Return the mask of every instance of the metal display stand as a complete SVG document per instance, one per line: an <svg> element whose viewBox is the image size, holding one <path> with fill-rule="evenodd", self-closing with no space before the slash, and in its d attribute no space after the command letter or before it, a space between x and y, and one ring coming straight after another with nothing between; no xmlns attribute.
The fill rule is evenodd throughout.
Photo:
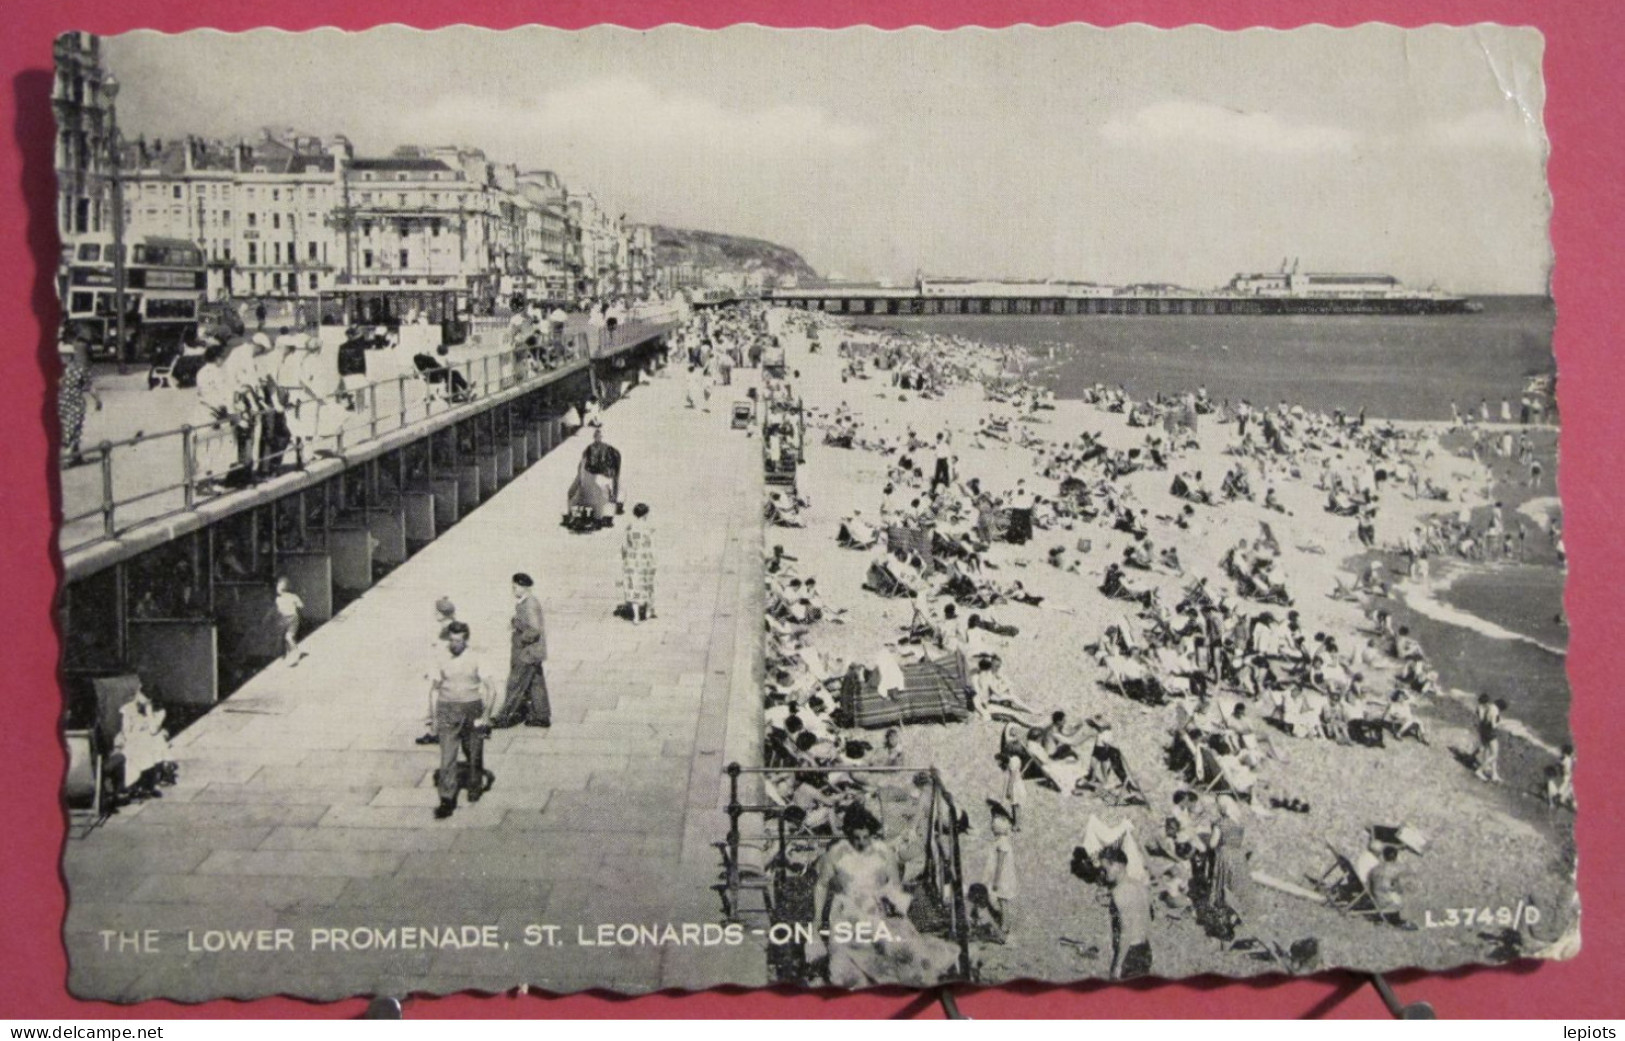
<svg viewBox="0 0 1625 1041"><path fill-rule="evenodd" d="M1431 1004L1425 1001L1408 1004L1402 1004L1382 974L1373 973L1368 976L1371 985L1375 988L1391 1016L1399 1020L1432 1020L1438 1018Z"/></svg>

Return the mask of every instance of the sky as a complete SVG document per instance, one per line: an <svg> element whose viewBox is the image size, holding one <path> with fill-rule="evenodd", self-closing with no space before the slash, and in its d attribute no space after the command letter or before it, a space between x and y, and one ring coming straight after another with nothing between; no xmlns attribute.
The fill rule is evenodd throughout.
<svg viewBox="0 0 1625 1041"><path fill-rule="evenodd" d="M404 143L476 146L494 160L551 170L629 219L764 238L795 249L827 276L905 281L926 274L1220 286L1238 271L1276 270L1289 256L1311 271L1389 272L1411 285L1478 293L1545 293L1550 270L1540 34L1500 27L1259 31L1076 27L934 30L617 29L415 30L157 34L134 33L108 39L105 61L120 79L119 122L126 135L254 137L267 125L348 136L361 154L385 154Z"/></svg>

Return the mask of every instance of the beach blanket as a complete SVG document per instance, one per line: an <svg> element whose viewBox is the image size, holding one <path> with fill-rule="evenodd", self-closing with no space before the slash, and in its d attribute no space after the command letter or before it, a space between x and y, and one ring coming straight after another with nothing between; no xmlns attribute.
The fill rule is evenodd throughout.
<svg viewBox="0 0 1625 1041"><path fill-rule="evenodd" d="M943 657L898 665L882 661L883 668L865 670L863 682L844 682L840 696L843 714L857 727L874 729L903 724L929 722L937 723L964 720L969 714L969 691L968 674L963 655L955 653ZM885 684L897 682L900 674L901 686L890 687Z"/></svg>
<svg viewBox="0 0 1625 1041"><path fill-rule="evenodd" d="M906 561L917 561L921 571L933 570L935 549L932 526L913 526L889 525L887 529L887 547L892 554Z"/></svg>

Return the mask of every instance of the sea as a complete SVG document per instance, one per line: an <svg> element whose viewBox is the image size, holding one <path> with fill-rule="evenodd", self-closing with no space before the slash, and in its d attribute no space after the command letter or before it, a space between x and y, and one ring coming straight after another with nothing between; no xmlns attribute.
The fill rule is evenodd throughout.
<svg viewBox="0 0 1625 1041"><path fill-rule="evenodd" d="M1121 386L1141 399L1162 392L1184 393L1205 386L1214 400L1266 405L1284 401L1322 411L1367 409L1368 416L1412 420L1449 419L1452 400L1465 411L1487 399L1496 412L1503 397L1516 403L1531 377L1556 374L1552 343L1556 308L1545 297L1486 297L1480 313L1430 316L870 316L853 318L855 325L951 335L1026 348L1034 362L1033 376L1066 398L1098 382Z"/></svg>
<svg viewBox="0 0 1625 1041"><path fill-rule="evenodd" d="M1215 400L1270 405L1283 401L1313 409L1404 420L1449 420L1453 401L1465 413L1487 400L1495 417L1504 398L1515 407L1532 378L1557 375L1552 343L1556 308L1545 297L1485 297L1479 313L1430 316L870 316L851 319L859 326L955 336L1026 349L1031 377L1068 399L1097 383L1123 387L1135 398L1205 388ZM1562 620L1563 571L1559 567L1498 568L1458 575L1440 598L1462 612L1529 639L1492 636L1473 624L1458 625L1403 610L1448 687L1508 698L1511 714L1553 747L1569 739L1569 694L1565 665L1566 626Z"/></svg>

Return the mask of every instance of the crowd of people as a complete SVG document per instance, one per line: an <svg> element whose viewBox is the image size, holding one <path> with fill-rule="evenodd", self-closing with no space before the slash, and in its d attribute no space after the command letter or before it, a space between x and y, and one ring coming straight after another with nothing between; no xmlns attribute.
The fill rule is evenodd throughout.
<svg viewBox="0 0 1625 1041"><path fill-rule="evenodd" d="M1459 484L1441 484L1435 458L1473 456L1443 440L1450 432L1292 406L1213 402L1205 391L1138 401L1121 388L1095 386L1085 399L1141 434L1138 443L1113 442L1092 431L1068 440L1041 431L1053 397L1021 377L1010 351L948 336L838 332L818 318L795 315L812 351L822 338L840 334L840 378L854 393L940 398L958 384L981 385L987 415L956 411L936 430L877 423L845 402L808 414L823 448L874 453L878 500L847 510L834 533L839 546L870 554L864 590L908 602L910 619L874 657L880 690L896 689L908 663L952 655L966 663L967 726L985 727L1003 782L993 793L957 792L963 802L985 794L993 811L988 868L967 882L981 938L1007 941L1020 929L1014 912L1024 808L1032 787L1089 800L1078 874L1106 887L1112 912L1115 977L1150 972L1149 916L1193 917L1210 936L1250 944L1285 964L1307 967L1314 944L1294 948L1257 935L1247 833L1249 819L1315 810L1292 785L1291 756L1298 741L1371 748L1429 743L1441 681L1420 644L1386 607L1392 587L1382 561L1399 555L1423 579L1428 555L1502 543L1510 510L1473 508ZM780 546L767 557L767 757L786 769L774 794L815 826L838 832L843 808L871 800L855 770L897 760L908 739L895 727L878 744L842 714L842 685L853 665L821 651L819 631L842 620L846 590L825 591ZM1055 541L1044 559L1079 583L1073 603L1094 593L1112 606L1089 648L1108 689L1155 713L1042 711L1004 678L1027 612L1044 603L996 563L995 544ZM1362 604L1366 623L1351 639L1309 625L1277 534L1304 505L1305 484L1322 496L1325 513L1347 518L1349 544L1366 553L1364 568L1333 594ZM1354 857L1358 910L1377 923L1409 929L1401 867L1419 848L1372 839L1369 857ZM1466 757L1480 778L1495 783L1507 703L1485 698ZM993 474L971 474L962 450L998 445L1031 452L1031 470L1000 488ZM1200 554L1181 533L1209 530L1204 513L1239 510L1256 526L1253 535ZM1155 760L1130 762L1112 717L1165 734ZM1394 539L1384 506L1400 499L1442 504L1408 537ZM1546 770L1548 804L1572 806L1572 748ZM1216 437L1228 461L1210 482L1197 456ZM769 522L799 525L780 492L770 489ZM1321 557L1336 548L1300 538L1291 549ZM1164 473L1166 494L1147 494L1144 474Z"/></svg>

